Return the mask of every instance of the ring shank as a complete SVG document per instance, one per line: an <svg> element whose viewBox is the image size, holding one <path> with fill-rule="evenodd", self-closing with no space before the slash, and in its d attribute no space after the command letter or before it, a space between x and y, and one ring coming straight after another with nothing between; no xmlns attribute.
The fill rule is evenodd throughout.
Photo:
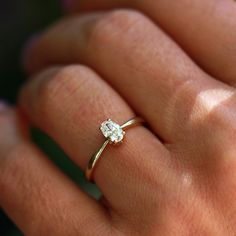
<svg viewBox="0 0 236 236"><path fill-rule="evenodd" d="M130 128L140 123L144 123L144 120L142 118L138 117L134 118L133 118L129 120L122 125L121 126L122 129L124 130L128 128Z"/></svg>
<svg viewBox="0 0 236 236"><path fill-rule="evenodd" d="M109 141L107 138L104 143L102 145L97 151L91 158L89 161L88 165L86 169L85 174L86 178L90 181L92 181L93 177L93 172L97 163L99 160L102 154L106 147L109 143ZM136 117L129 120L122 125L121 126L122 129L125 130L141 123L144 123L144 121L143 119L139 117Z"/></svg>
<svg viewBox="0 0 236 236"><path fill-rule="evenodd" d="M102 153L108 144L109 142L109 140L106 140L103 144L98 150L91 158L89 161L85 174L86 174L86 178L90 181L91 181L92 175L92 173L96 164L100 157Z"/></svg>

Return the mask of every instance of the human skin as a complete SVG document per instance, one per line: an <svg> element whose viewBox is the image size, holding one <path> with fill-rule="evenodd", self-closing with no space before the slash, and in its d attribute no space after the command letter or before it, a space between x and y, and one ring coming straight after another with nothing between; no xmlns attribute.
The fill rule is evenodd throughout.
<svg viewBox="0 0 236 236"><path fill-rule="evenodd" d="M157 1L111 1L102 0L92 1L74 1L67 2L67 9L73 14L57 23L41 34L26 50L24 64L31 77L20 93L19 100L20 114L12 108L0 106L0 205L22 230L27 235L181 235L236 235L236 144L236 106L235 93L236 67L234 67L236 46L236 5L234 1L194 0L190 2L186 0L174 1L161 0ZM27 134L29 125L33 124L49 134L78 166L84 170L90 158L104 140L98 129L102 121L110 117L121 124L133 116L137 113L146 120L148 126L139 126L128 130L123 144L118 146L108 146L102 156L94 173L94 180L104 196L101 201L97 201L88 196L59 170L31 143ZM80 10L92 10L84 14ZM120 9L127 6L134 9Z"/></svg>

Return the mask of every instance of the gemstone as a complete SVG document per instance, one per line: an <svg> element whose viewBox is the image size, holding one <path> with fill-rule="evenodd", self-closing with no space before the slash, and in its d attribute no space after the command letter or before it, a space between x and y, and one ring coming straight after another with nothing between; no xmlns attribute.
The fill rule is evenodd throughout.
<svg viewBox="0 0 236 236"><path fill-rule="evenodd" d="M121 126L116 123L110 119L108 119L101 124L100 129L105 138L109 140L110 142L115 144L119 143L123 140L125 133L121 127Z"/></svg>

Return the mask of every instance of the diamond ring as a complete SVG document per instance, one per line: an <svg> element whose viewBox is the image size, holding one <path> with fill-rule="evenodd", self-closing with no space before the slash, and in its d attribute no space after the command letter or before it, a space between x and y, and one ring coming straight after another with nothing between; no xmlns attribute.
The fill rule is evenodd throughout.
<svg viewBox="0 0 236 236"><path fill-rule="evenodd" d="M120 125L110 119L108 119L101 124L100 129L100 130L105 138L105 142L102 145L97 151L91 158L88 164L85 174L88 180L92 182L93 177L92 175L96 165L101 156L102 153L108 144L117 144L122 143L125 135L125 130L136 125L140 123L144 123L144 119L137 117L136 117L129 120L122 125Z"/></svg>

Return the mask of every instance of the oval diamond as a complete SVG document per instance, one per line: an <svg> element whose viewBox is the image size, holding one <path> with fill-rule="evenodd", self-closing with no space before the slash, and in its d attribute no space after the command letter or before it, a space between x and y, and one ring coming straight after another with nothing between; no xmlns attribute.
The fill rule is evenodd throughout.
<svg viewBox="0 0 236 236"><path fill-rule="evenodd" d="M123 140L125 132L123 130L120 125L119 125L110 119L104 121L101 125L100 129L105 138L109 139L111 143L116 143L114 144L121 142Z"/></svg>

